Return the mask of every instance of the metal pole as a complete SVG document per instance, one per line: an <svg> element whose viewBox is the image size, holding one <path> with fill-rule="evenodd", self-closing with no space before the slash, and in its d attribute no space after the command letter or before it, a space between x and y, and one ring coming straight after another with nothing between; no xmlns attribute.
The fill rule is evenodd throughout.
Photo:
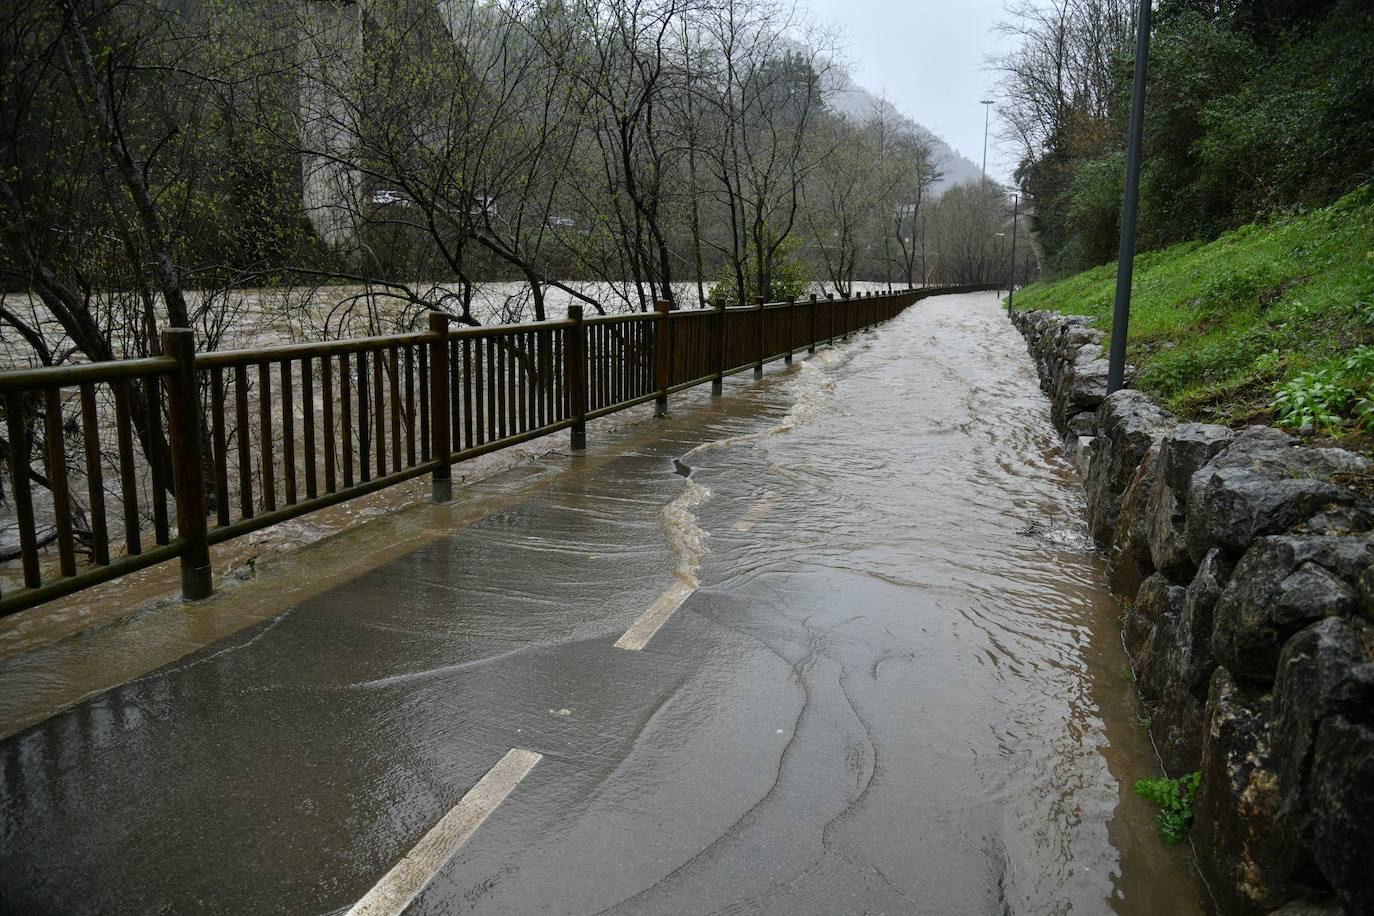
<svg viewBox="0 0 1374 916"><path fill-rule="evenodd" d="M983 100L979 103L985 106L985 127L983 148L981 178L986 179L986 161L988 130L990 115L990 107L994 104L994 100Z"/></svg>
<svg viewBox="0 0 1374 916"><path fill-rule="evenodd" d="M1013 229L1011 245L1011 260L1008 284L1008 302L1007 307L1009 316L1012 312L1012 308L1014 292L1015 272L1016 239L1017 235L1019 206L1019 195L1014 193Z"/></svg>
<svg viewBox="0 0 1374 916"><path fill-rule="evenodd" d="M1123 387L1136 232L1141 154L1150 28L1151 0L1140 0L1138 16L1136 54L1132 103L1129 126L1127 159L1116 289L1115 296L1107 389L1108 395Z"/></svg>

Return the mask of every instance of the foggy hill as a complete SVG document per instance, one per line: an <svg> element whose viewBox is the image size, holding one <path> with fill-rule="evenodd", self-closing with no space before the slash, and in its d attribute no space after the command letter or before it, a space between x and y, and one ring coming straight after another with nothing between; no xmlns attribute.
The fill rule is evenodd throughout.
<svg viewBox="0 0 1374 916"><path fill-rule="evenodd" d="M943 177L935 186L935 191L940 192L956 184L979 180L980 166L955 150L942 138L853 81L843 69L837 68L833 73L831 86L827 87L827 102L832 109L855 119L865 120L873 116L882 106L886 106L897 120L909 125L932 147L937 165L943 171Z"/></svg>

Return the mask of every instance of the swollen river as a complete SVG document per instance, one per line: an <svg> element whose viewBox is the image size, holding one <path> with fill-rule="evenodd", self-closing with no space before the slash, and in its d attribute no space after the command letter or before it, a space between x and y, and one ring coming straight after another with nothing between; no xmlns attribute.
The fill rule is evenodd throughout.
<svg viewBox="0 0 1374 916"><path fill-rule="evenodd" d="M1080 482L1062 458L1023 345L990 295L931 297L888 324L755 380L742 374L715 400L702 390L674 395L671 418L590 427L588 455L549 454L466 487L455 506L401 510L386 531L406 549L378 553L367 525L311 547L209 603L240 629L186 657L168 660L141 634L172 613L167 607L0 662L0 689L49 691L55 708L105 686L82 680L114 651L140 674L0 742L0 812L8 845L0 861L0 909L18 912L342 912L385 885L397 861L429 862L408 913L1204 913L1211 907L1184 848L1165 849L1131 783L1156 772L1101 564L1084 531ZM437 857L416 845L512 749L523 764L484 822Z"/></svg>

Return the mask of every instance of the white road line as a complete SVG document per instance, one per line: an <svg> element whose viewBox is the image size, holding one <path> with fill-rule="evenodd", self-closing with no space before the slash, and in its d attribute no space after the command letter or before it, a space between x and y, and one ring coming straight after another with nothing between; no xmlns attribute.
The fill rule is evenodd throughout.
<svg viewBox="0 0 1374 916"><path fill-rule="evenodd" d="M521 749L510 749L456 804L373 888L348 911L348 916L399 916L462 845L542 758L541 754Z"/></svg>
<svg viewBox="0 0 1374 916"><path fill-rule="evenodd" d="M683 582L677 582L660 596L614 645L615 648L633 651L642 650L656 633L696 589Z"/></svg>
<svg viewBox="0 0 1374 916"><path fill-rule="evenodd" d="M735 523L733 530L741 533L750 531L754 526L778 501L778 496L771 492L765 492L758 502Z"/></svg>

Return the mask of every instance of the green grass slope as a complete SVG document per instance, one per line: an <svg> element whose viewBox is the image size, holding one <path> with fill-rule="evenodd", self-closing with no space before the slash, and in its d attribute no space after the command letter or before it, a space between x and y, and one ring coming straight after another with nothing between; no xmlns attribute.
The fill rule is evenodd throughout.
<svg viewBox="0 0 1374 916"><path fill-rule="evenodd" d="M1136 385L1187 418L1238 425L1253 421L1270 421L1326 436L1366 438L1374 429L1374 185L1367 185L1326 208L1238 228L1209 243L1190 242L1142 254L1136 260L1128 361L1141 368ZM1055 282L1037 282L1016 295L1015 307L1095 316L1098 327L1110 331L1116 269L1114 262Z"/></svg>

